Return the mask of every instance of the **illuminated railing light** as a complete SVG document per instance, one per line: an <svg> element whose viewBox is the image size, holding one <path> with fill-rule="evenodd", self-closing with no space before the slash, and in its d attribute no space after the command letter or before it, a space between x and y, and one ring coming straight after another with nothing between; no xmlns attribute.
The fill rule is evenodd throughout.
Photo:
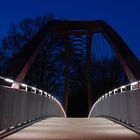
<svg viewBox="0 0 140 140"><path fill-rule="evenodd" d="M15 127L16 126L11 126L10 129L14 129Z"/></svg>
<svg viewBox="0 0 140 140"><path fill-rule="evenodd" d="M29 87L25 84L21 84L21 86L25 88L25 91L27 91L27 87Z"/></svg>
<svg viewBox="0 0 140 140"><path fill-rule="evenodd" d="M5 78L7 79L3 79L7 82L11 83L15 82L11 79Z"/></svg>
<svg viewBox="0 0 140 140"><path fill-rule="evenodd" d="M51 96L49 93L48 95L49 99Z"/></svg>
<svg viewBox="0 0 140 140"><path fill-rule="evenodd" d="M17 125L19 126L23 124L19 123Z"/></svg>
<svg viewBox="0 0 140 140"><path fill-rule="evenodd" d="M42 92L44 91L40 90L39 91L41 94L42 96Z"/></svg>
<svg viewBox="0 0 140 140"><path fill-rule="evenodd" d="M121 90L122 89L126 88L126 86L121 86Z"/></svg>
<svg viewBox="0 0 140 140"><path fill-rule="evenodd" d="M22 87L27 87L27 85L25 84L21 84Z"/></svg>
<svg viewBox="0 0 140 140"><path fill-rule="evenodd" d="M109 95L110 97L112 92L110 90Z"/></svg>
<svg viewBox="0 0 140 140"><path fill-rule="evenodd" d="M108 93L106 93L105 96L106 98L108 95Z"/></svg>
<svg viewBox="0 0 140 140"><path fill-rule="evenodd" d="M114 89L114 93L115 92L119 89Z"/></svg>
<svg viewBox="0 0 140 140"><path fill-rule="evenodd" d="M134 82L130 84L131 91L132 90L136 88L134 87L132 87L138 84L138 82Z"/></svg>
<svg viewBox="0 0 140 140"><path fill-rule="evenodd" d="M138 83L139 82L135 82L131 83L131 86L137 85Z"/></svg>
<svg viewBox="0 0 140 140"><path fill-rule="evenodd" d="M118 90L119 89L114 89L114 94L116 94Z"/></svg>
<svg viewBox="0 0 140 140"><path fill-rule="evenodd" d="M36 88L34 87L31 88L34 90L36 90Z"/></svg>
<svg viewBox="0 0 140 140"><path fill-rule="evenodd" d="M37 89L35 87L31 87L32 91L33 89L35 94Z"/></svg>
<svg viewBox="0 0 140 140"><path fill-rule="evenodd" d="M127 88L125 87L127 86L121 86L120 88L120 92L123 92L123 89Z"/></svg>
<svg viewBox="0 0 140 140"><path fill-rule="evenodd" d="M7 129L3 129L5 130L0 131L0 134L7 132Z"/></svg>
<svg viewBox="0 0 140 140"><path fill-rule="evenodd" d="M130 124L133 126L134 128L134 124Z"/></svg>

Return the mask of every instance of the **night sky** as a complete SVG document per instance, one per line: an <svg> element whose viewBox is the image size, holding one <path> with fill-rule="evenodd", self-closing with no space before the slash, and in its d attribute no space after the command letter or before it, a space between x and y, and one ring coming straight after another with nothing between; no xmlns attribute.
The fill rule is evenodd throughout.
<svg viewBox="0 0 140 140"><path fill-rule="evenodd" d="M11 22L17 23L23 19L24 18L29 17L33 17L51 14L54 14L56 18L65 18L69 20L94 20L101 19L106 21L107 22L118 32L128 45L133 51L140 60L140 38L139 34L140 30L140 0L0 0L0 39L1 39L6 35L10 25Z"/></svg>

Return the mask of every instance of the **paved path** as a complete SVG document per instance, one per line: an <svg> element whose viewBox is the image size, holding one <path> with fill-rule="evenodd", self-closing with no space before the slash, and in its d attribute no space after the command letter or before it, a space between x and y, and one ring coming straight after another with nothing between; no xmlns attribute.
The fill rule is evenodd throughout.
<svg viewBox="0 0 140 140"><path fill-rule="evenodd" d="M140 140L140 135L139 135L128 129L120 125L106 119L100 118L89 118L91 119L85 118L49 118L51 119L47 119L34 124L29 127L23 129L18 132L7 137L3 140L117 140L115 139L122 140L135 140L139 139Z"/></svg>

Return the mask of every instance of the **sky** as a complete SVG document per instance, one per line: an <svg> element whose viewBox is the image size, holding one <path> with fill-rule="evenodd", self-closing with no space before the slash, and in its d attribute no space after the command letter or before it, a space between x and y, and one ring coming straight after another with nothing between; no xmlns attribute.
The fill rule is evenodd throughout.
<svg viewBox="0 0 140 140"><path fill-rule="evenodd" d="M100 19L104 20L112 26L119 34L138 58L140 61L140 35L139 37L140 29L140 0L0 0L0 39L2 39L6 35L11 23L17 23L23 19L23 18L30 17L42 16L43 15L54 14L56 18L65 18L69 20L96 20Z"/></svg>

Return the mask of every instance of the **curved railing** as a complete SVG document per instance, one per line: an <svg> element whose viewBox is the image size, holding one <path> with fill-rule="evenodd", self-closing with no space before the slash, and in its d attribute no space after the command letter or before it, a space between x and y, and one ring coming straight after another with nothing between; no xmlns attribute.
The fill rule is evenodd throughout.
<svg viewBox="0 0 140 140"><path fill-rule="evenodd" d="M106 117L114 120L125 125L126 126L138 132L140 132L140 81L136 81L138 82L134 82L127 85L122 86L106 93L99 98L93 105L89 113L89 116L87 117Z"/></svg>
<svg viewBox="0 0 140 140"><path fill-rule="evenodd" d="M32 123L41 119L51 117L66 117L66 114L60 102L50 94L44 91L34 87L6 78L0 76L0 138L6 133L7 133L13 130Z"/></svg>

